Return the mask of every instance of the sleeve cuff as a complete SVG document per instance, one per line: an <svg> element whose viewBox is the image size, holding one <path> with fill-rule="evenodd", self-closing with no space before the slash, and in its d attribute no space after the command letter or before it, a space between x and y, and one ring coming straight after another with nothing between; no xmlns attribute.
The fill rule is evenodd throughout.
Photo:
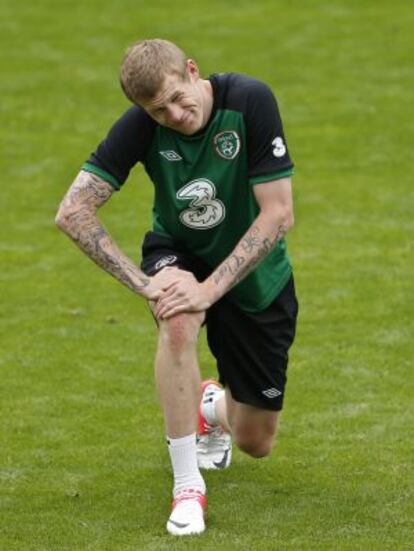
<svg viewBox="0 0 414 551"><path fill-rule="evenodd" d="M87 172L92 173L100 177L107 182L116 190L120 190L121 184L110 174L103 169L89 162L85 162L82 166L81 169Z"/></svg>
<svg viewBox="0 0 414 551"><path fill-rule="evenodd" d="M293 168L290 168L285 170L268 174L256 176L250 178L249 181L252 185L263 183L280 179L292 176L294 172Z"/></svg>

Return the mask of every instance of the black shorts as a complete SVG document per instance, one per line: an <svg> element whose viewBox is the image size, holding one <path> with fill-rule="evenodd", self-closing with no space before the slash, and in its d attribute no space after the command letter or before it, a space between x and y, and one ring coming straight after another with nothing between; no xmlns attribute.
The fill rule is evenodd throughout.
<svg viewBox="0 0 414 551"><path fill-rule="evenodd" d="M225 296L214 304L206 313L207 340L211 351L216 359L220 382L228 386L234 399L239 402L251 405L262 409L278 411L282 409L285 391L289 349L293 342L295 335L298 306L292 275L285 287L273 302L265 310L255 313L246 312ZM142 258L141 269L150 277L166 266L174 266L192 272L199 281L204 280L211 271L200 259L190 254L173 240L152 232L147 232L142 247Z"/></svg>

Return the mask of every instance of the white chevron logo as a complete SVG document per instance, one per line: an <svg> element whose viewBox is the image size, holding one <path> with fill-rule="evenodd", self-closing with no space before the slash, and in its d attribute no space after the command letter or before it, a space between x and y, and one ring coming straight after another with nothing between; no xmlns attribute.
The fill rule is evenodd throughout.
<svg viewBox="0 0 414 551"><path fill-rule="evenodd" d="M262 393L268 398L275 398L283 393L277 389L273 387L262 391Z"/></svg>
<svg viewBox="0 0 414 551"><path fill-rule="evenodd" d="M176 151L172 150L168 150L164 151L159 151L159 152L163 157L169 161L180 161L183 159L182 158Z"/></svg>

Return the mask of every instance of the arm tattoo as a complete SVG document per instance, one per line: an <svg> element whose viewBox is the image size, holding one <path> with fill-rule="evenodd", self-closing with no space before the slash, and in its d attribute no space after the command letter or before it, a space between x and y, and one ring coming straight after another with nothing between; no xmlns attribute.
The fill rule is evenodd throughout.
<svg viewBox="0 0 414 551"><path fill-rule="evenodd" d="M241 240L234 251L212 274L214 283L218 286L230 273L230 278L228 290L230 289L247 276L270 252L274 247L287 233L287 227L282 224L278 226L275 236L271 240L267 237L263 238L260 234L260 228L256 226L251 227L246 234Z"/></svg>
<svg viewBox="0 0 414 551"><path fill-rule="evenodd" d="M245 263L245 258L237 254L233 253L223 264L218 267L217 275L214 271L213 278L216 284L217 284L224 278L226 273L230 273L231 275L235 275L238 271L241 266Z"/></svg>
<svg viewBox="0 0 414 551"><path fill-rule="evenodd" d="M109 184L90 173L81 172L69 190L62 202L61 209L64 219L61 227L86 254L99 266L108 272L122 283L132 290L139 293L144 288L149 285L150 280L140 271L130 259L120 251L96 216L96 210L109 199L113 192Z"/></svg>
<svg viewBox="0 0 414 551"><path fill-rule="evenodd" d="M260 241L259 230L255 225L241 240L241 246L244 252L248 254L252 252L256 248L260 245Z"/></svg>

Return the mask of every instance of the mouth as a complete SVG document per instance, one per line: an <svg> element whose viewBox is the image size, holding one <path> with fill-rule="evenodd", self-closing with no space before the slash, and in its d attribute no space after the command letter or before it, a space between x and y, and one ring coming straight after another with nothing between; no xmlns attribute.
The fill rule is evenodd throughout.
<svg viewBox="0 0 414 551"><path fill-rule="evenodd" d="M188 122L191 117L191 113L186 113L182 119L181 120L179 124L181 126L185 126Z"/></svg>
<svg viewBox="0 0 414 551"><path fill-rule="evenodd" d="M190 113L188 113L177 123L172 127L178 131L180 131L186 133L190 131L191 131L192 123L193 122L192 117Z"/></svg>

